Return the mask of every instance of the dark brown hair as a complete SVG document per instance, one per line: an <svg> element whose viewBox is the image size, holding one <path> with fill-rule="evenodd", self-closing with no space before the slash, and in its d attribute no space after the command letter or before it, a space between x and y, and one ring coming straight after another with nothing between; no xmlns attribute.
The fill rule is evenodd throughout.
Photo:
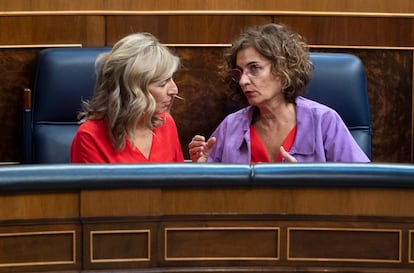
<svg viewBox="0 0 414 273"><path fill-rule="evenodd" d="M241 89L238 83L233 82L228 75L228 71L236 67L237 54L241 50L248 48L253 48L260 54L272 63L272 71L275 75L279 76L282 82L282 90L285 97L286 101L294 103L296 97L302 95L310 79L313 67L309 57L309 51L306 43L303 37L285 25L272 23L260 26L255 26L248 29L244 32L233 42L231 47L225 52L224 56L225 62L222 68L222 72L225 80L229 85L230 90L232 94L238 93L242 95Z"/></svg>

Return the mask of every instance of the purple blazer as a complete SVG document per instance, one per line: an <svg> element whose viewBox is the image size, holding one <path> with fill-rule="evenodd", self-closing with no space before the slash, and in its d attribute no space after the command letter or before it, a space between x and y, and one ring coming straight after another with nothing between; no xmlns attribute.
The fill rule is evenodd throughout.
<svg viewBox="0 0 414 273"><path fill-rule="evenodd" d="M289 153L296 158L298 162L371 162L356 142L341 118L336 111L326 106L303 97L296 98L297 128L296 137ZM248 106L234 113L228 115L220 124L212 134L217 140L208 158L208 162L239 163L250 163L251 159L250 131L249 127L251 123L254 110L254 106Z"/></svg>

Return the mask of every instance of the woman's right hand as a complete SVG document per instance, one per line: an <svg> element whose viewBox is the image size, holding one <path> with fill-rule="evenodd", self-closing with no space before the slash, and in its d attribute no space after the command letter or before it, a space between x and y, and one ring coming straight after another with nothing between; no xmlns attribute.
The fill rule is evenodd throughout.
<svg viewBox="0 0 414 273"><path fill-rule="evenodd" d="M197 135L193 137L191 141L188 145L190 158L193 162L207 162L208 157L211 150L216 141L216 137L211 137L206 143L205 138L206 137L199 135Z"/></svg>

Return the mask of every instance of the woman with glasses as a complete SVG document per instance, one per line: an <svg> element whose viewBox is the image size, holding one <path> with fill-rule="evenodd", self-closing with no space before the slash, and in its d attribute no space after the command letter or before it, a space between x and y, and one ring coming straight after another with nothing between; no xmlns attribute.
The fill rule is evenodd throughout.
<svg viewBox="0 0 414 273"><path fill-rule="evenodd" d="M266 162L369 162L370 160L361 149L338 114L332 109L302 96L306 86L310 80L312 67L307 46L303 38L297 33L290 30L287 26L276 24L268 24L249 29L233 42L232 46L225 54L224 70L227 76L230 88L242 95L248 101L248 106L227 116L216 129L207 141L204 136L196 135L188 145L190 157L193 162L253 163Z"/></svg>

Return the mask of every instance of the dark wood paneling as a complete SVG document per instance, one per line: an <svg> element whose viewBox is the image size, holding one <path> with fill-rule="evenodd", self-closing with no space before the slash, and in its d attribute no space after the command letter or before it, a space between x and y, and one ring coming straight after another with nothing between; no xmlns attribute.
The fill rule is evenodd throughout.
<svg viewBox="0 0 414 273"><path fill-rule="evenodd" d="M82 258L82 232L77 220L65 218L65 213L60 216L52 220L41 218L28 220L21 216L16 217L14 220L6 220L0 216L0 272L35 272L48 271L57 272L61 270L80 270ZM13 206L2 205L2 208L10 210ZM25 202L21 202L20 206L25 206Z"/></svg>
<svg viewBox="0 0 414 273"><path fill-rule="evenodd" d="M166 11L185 10L202 10L251 11L286 11L309 12L371 12L394 13L414 13L414 3L410 0L396 0L392 1L384 0L349 1L337 0L315 0L311 1L305 0L263 0L259 1L241 0L228 0L224 1L220 0L170 0L156 1L148 0L144 1L128 0L108 0L104 1L96 0L74 0L70 1L62 0L45 0L41 1L33 0L16 0L12 1L0 1L0 11L24 12L25 11L45 11L49 12L58 11L103 11L117 11L121 10L125 11L162 10Z"/></svg>
<svg viewBox="0 0 414 273"><path fill-rule="evenodd" d="M150 265L171 268L175 272L197 268L214 268L219 272L225 268L231 272L238 272L240 266L250 272L290 272L295 268L301 267L303 272L321 272L328 267L333 272L376 272L375 268L386 268L391 272L408 270L407 257L407 236L403 236L412 225L412 212L408 205L413 199L414 195L407 189L356 189L334 188L327 189L291 188L196 188L179 188L156 191L149 191L145 189L143 193L156 200L157 214L153 212L140 209L139 189L105 191L100 190L83 193L85 205L92 218L84 214L84 223L92 230L110 231L116 229L131 230L134 223L142 229L146 224L154 236L152 240L158 245L157 255L152 255ZM105 264L101 263L99 268L116 268L116 262ZM98 198L116 206L103 206L98 202L92 202ZM86 264L85 269L97 268L98 264ZM288 239L288 231L292 227L296 233ZM129 269L132 263L118 264ZM296 258L311 257L315 260L291 259ZM135 262L136 268L140 268L143 263ZM318 258L332 258L331 262ZM346 270L347 265L355 268ZM84 246L89 247L87 239Z"/></svg>
<svg viewBox="0 0 414 273"><path fill-rule="evenodd" d="M307 40L309 44L319 45L376 46L384 46L407 47L414 45L414 22L413 18L365 17L339 16L275 16L273 20L277 23L284 23L292 27L304 36Z"/></svg>
<svg viewBox="0 0 414 273"><path fill-rule="evenodd" d="M373 142L372 151L374 160L380 162L412 162L412 141L413 137L412 132L412 121L413 107L412 103L413 81L413 50L355 50L354 54L358 55L362 60L366 68L371 109L371 118L373 130Z"/></svg>
<svg viewBox="0 0 414 273"><path fill-rule="evenodd" d="M292 228L288 230L289 246L288 260L305 261L337 261L360 262L373 263L377 262L390 263L401 263L401 230L384 230L368 229L364 230L358 229L337 229L333 228L329 229L307 228Z"/></svg>
<svg viewBox="0 0 414 273"><path fill-rule="evenodd" d="M222 120L225 116L225 109L227 97L225 85L220 80L218 73L218 66L222 58L224 47L215 48L211 47L197 47L191 48L186 47L182 48L175 48L176 53L182 58L183 69L176 74L176 81L179 88L179 93L186 101L175 100L172 110L172 114L176 120L183 151L186 158L189 158L188 151L188 144L194 135L199 134L208 137Z"/></svg>
<svg viewBox="0 0 414 273"><path fill-rule="evenodd" d="M105 45L106 31L106 18L103 16L89 16L84 20L86 20L84 33L83 46L100 46Z"/></svg>
<svg viewBox="0 0 414 273"><path fill-rule="evenodd" d="M106 216L119 217L173 215L187 215L227 213L250 214L289 214L342 215L377 216L410 217L414 215L411 204L414 204L414 191L409 191L405 189L391 188L378 189L338 188L266 188L201 188L167 189L123 189L107 191L101 190L92 190L82 193L82 217L101 217Z"/></svg>
<svg viewBox="0 0 414 273"><path fill-rule="evenodd" d="M268 23L272 21L272 16L257 16L253 15L249 16L225 16L203 15L175 15L177 16L167 15L163 16L159 15L144 15L140 16L109 16L107 19L107 44L112 45L122 37L133 32L144 31L152 33L159 38L162 43L171 44L215 44L230 43L233 38L236 37L245 26Z"/></svg>
<svg viewBox="0 0 414 273"><path fill-rule="evenodd" d="M61 217L70 218L79 216L79 200L78 193L68 193L43 193L39 194L25 193L20 193L8 195L0 195L0 220L31 219L53 219Z"/></svg>
<svg viewBox="0 0 414 273"><path fill-rule="evenodd" d="M147 31L156 35L163 43L229 43L244 27L274 21L290 25L306 37L310 44L331 45L393 46L414 46L414 23L412 18L388 17L319 16L291 15L281 15L277 16L265 15L128 15L113 16L49 15L39 16L6 16L0 17L0 43L4 45L23 44L55 44L78 43L88 45L102 45L106 36L107 44L111 45L124 36L130 33L140 31Z"/></svg>
<svg viewBox="0 0 414 273"><path fill-rule="evenodd" d="M161 207L158 206L162 201L161 191L158 189L143 189L140 191L133 191L125 190L113 191L112 193L106 192L102 192L102 196L93 191L83 191L81 194L81 203L83 204L81 208L81 216L86 217L98 217L104 214L110 216L118 216L121 214L126 216L141 215L159 215L161 212ZM130 206L124 206L124 204L112 201L106 198L120 198L123 200L127 200L130 202ZM107 197L106 194L110 194Z"/></svg>
<svg viewBox="0 0 414 273"><path fill-rule="evenodd" d="M16 202L2 203L1 209L12 211L19 206L27 215L20 213L14 218L0 217L0 272L88 272L92 270L105 270L99 272L115 272L122 269L132 272L293 272L300 268L302 272L408 273L413 267L411 250L412 242L410 234L414 228L414 217L410 206L413 202L414 193L411 189L373 188L308 188L304 187L290 188L266 187L231 188L225 187L203 188L155 188L151 191L141 188L120 190L110 189L81 191L82 200L71 199L72 208L78 206L85 214L69 217L63 210L53 218L45 218L32 211L23 197ZM73 193L65 192L54 195L41 192L31 194L33 199L41 200L45 194L54 200ZM4 198L14 199L14 194L5 194ZM145 204L147 199L157 200L150 204ZM138 196L148 196L144 201Z"/></svg>
<svg viewBox="0 0 414 273"><path fill-rule="evenodd" d="M62 264L74 264L75 262L75 231L52 231L50 232L38 232L16 233L9 233L5 234L0 233L0 267L11 266L51 265Z"/></svg>
<svg viewBox="0 0 414 273"><path fill-rule="evenodd" d="M165 228L165 246L166 250L164 259L167 261L189 261L212 260L233 261L231 260L274 261L279 260L279 229L275 227L241 227L218 227L196 228L191 226L187 227Z"/></svg>
<svg viewBox="0 0 414 273"><path fill-rule="evenodd" d="M23 16L0 17L0 45L33 45L73 44L96 45L103 45L105 36L104 21L104 17L94 16L71 16L67 15L55 16L52 15L48 16Z"/></svg>
<svg viewBox="0 0 414 273"><path fill-rule="evenodd" d="M2 132L0 136L0 161L7 161L18 162L22 160L22 137L23 115L23 89L31 86L34 69L34 64L38 51L35 49L0 49L0 74L2 80L0 86L0 119L2 123Z"/></svg>
<svg viewBox="0 0 414 273"><path fill-rule="evenodd" d="M89 269L126 268L144 268L155 267L158 260L158 254L163 251L158 246L157 234L159 222L152 217L146 218L141 218L136 221L129 216L123 219L110 217L116 221L102 221L102 218L96 218L84 217L83 234L83 259L84 267Z"/></svg>
<svg viewBox="0 0 414 273"><path fill-rule="evenodd" d="M150 261L150 236L149 231L141 230L109 230L107 231L91 231L91 261L95 263L114 262ZM116 245L116 248L112 247Z"/></svg>

